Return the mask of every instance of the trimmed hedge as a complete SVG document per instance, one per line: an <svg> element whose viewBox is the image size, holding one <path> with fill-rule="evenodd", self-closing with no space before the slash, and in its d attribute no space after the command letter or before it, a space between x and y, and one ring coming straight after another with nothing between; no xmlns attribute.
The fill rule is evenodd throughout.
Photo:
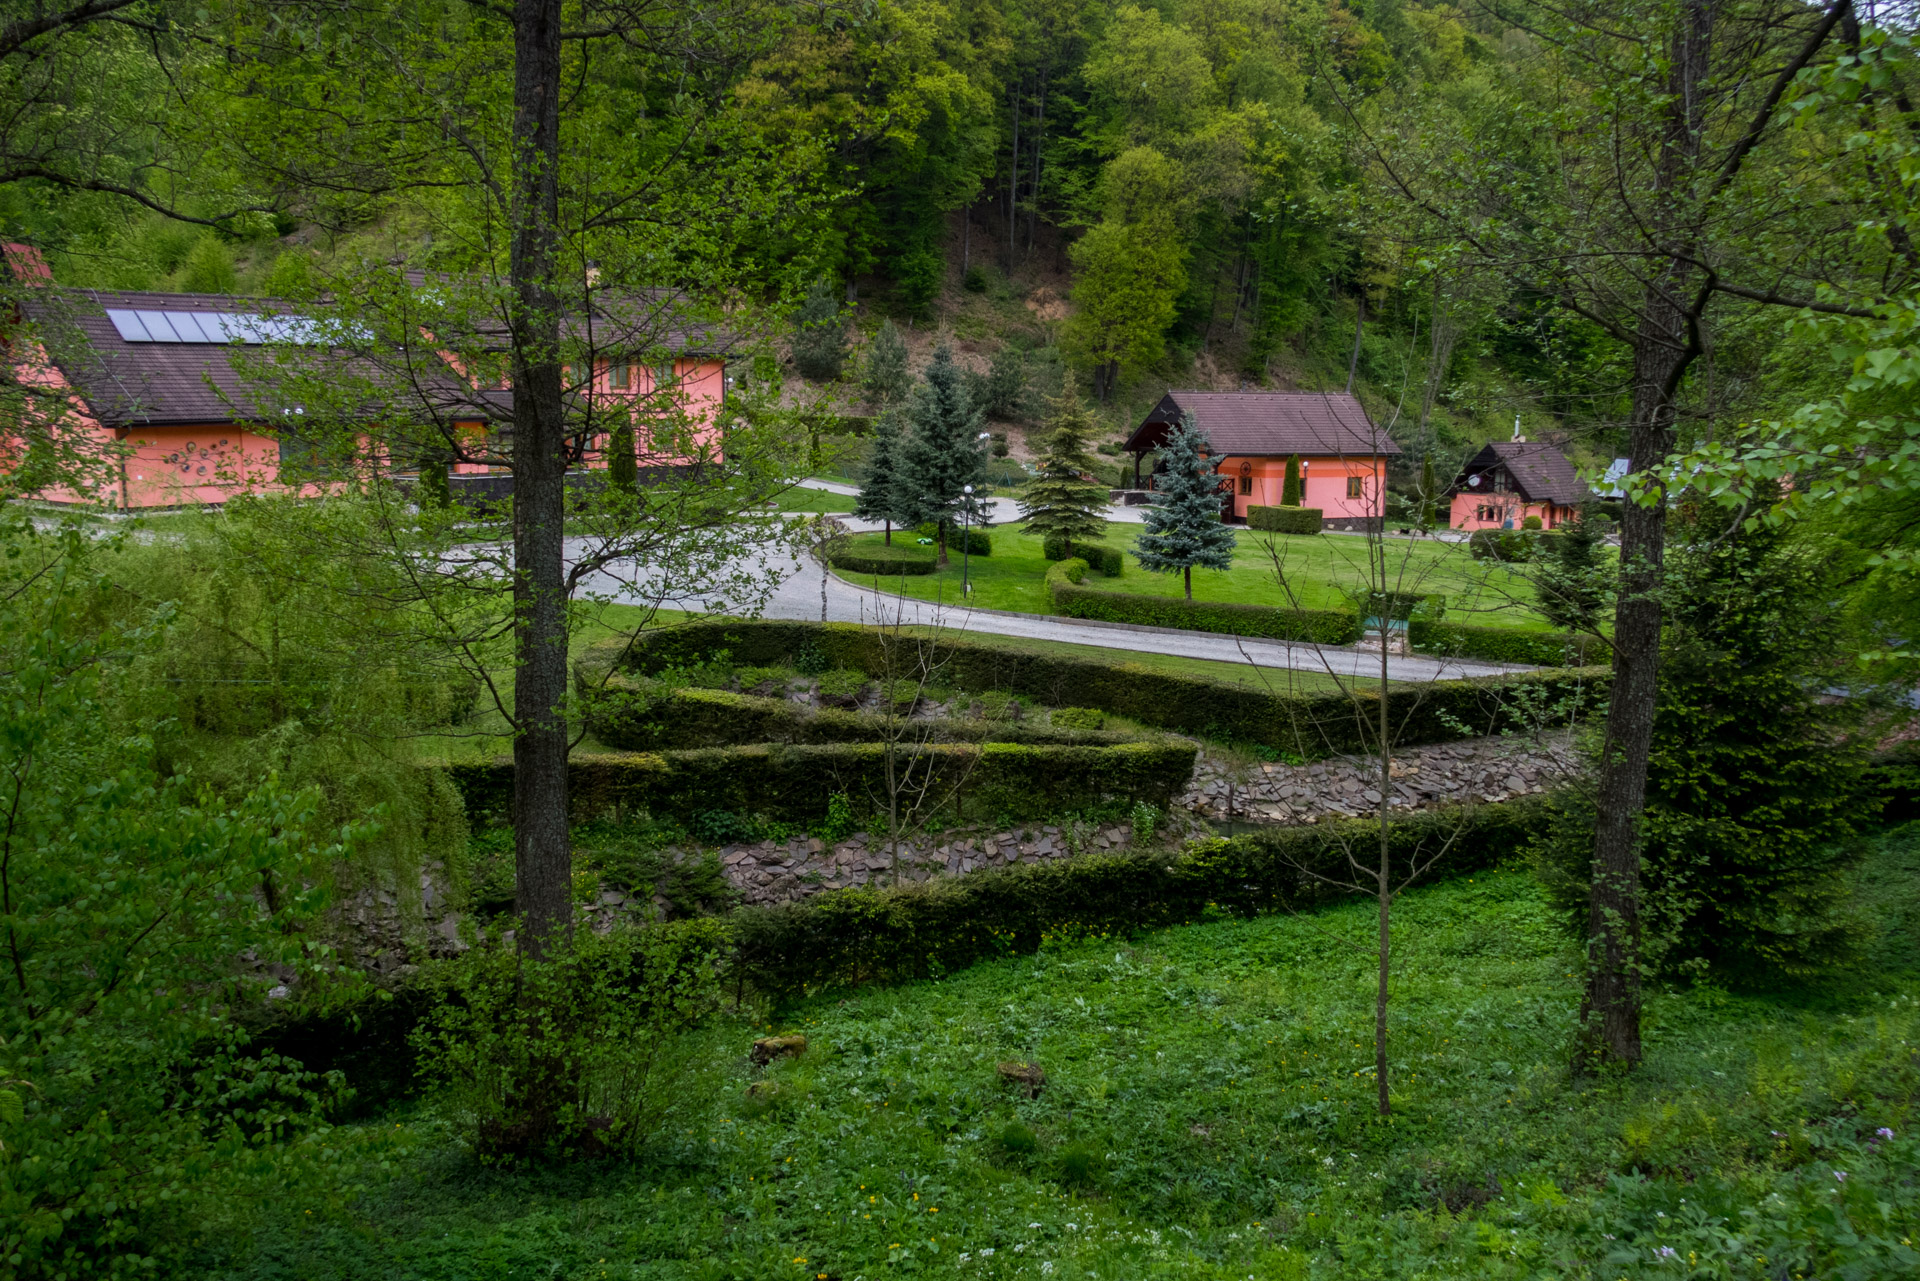
<svg viewBox="0 0 1920 1281"><path fill-rule="evenodd" d="M1494 560L1505 563L1525 563L1546 551L1547 545L1543 540L1561 537L1560 531L1538 530L1481 529L1473 532L1468 540L1470 553L1475 560Z"/></svg>
<svg viewBox="0 0 1920 1281"><path fill-rule="evenodd" d="M1285 506L1248 505L1247 524L1251 530L1296 535L1320 534L1323 528L1323 509Z"/></svg>
<svg viewBox="0 0 1920 1281"><path fill-rule="evenodd" d="M1125 554L1122 550L1099 543L1082 540L1073 544L1071 555L1088 562L1090 567L1107 577L1121 577L1125 568ZM1048 535L1043 540L1043 556L1048 561L1062 561L1069 558L1068 541L1061 535Z"/></svg>
<svg viewBox="0 0 1920 1281"><path fill-rule="evenodd" d="M1610 649L1601 638L1579 634L1451 624L1416 615L1409 623L1409 640L1414 649L1421 652L1507 663L1534 664L1549 667L1580 667L1610 662Z"/></svg>
<svg viewBox="0 0 1920 1281"><path fill-rule="evenodd" d="M879 714L830 708L809 709L783 699L696 688L650 689L617 679L602 690L582 690L586 721L594 736L607 746L627 751L706 748L755 743L815 744L877 742L900 730L900 723ZM1066 743L1112 745L1139 740L1141 735L1070 726L1056 718L1051 727L1006 721L946 719L914 725L912 736L942 742Z"/></svg>
<svg viewBox="0 0 1920 1281"><path fill-rule="evenodd" d="M1378 724L1377 692L1276 694L1244 685L1156 671L1124 661L1026 653L971 635L944 634L935 641L869 626L776 620L701 621L644 633L627 653L627 662L642 673L699 663L716 650L727 649L735 663L764 665L782 662L810 647L829 664L877 674L914 669L923 659L939 670L942 683L962 690L1018 692L1053 706L1093 707L1159 728L1257 744L1308 756L1363 750L1371 740L1358 722ZM1604 706L1611 672L1604 668L1555 669L1425 684L1394 684L1389 694L1389 718L1400 744L1410 745L1528 727L1541 718L1558 722L1577 708Z"/></svg>
<svg viewBox="0 0 1920 1281"><path fill-rule="evenodd" d="M887 745L871 743L800 745L767 744L678 751L579 756L569 762L569 798L575 819L634 810L683 821L716 811L752 814L783 822L815 823L826 818L831 795L844 792L859 812L884 804ZM1197 751L1193 743L1164 739L1108 745L940 744L896 746L896 770L910 759L917 783L931 778L930 797L942 798L938 814L955 821L975 818L1005 821L1036 819L1117 799L1166 806L1190 779ZM511 812L513 762L504 758L492 762L442 764L474 817Z"/></svg>
<svg viewBox="0 0 1920 1281"><path fill-rule="evenodd" d="M1086 562L1077 558L1061 562L1047 572L1047 585L1054 611L1072 617L1334 645L1352 644L1361 637L1359 616L1351 611L1286 609L1227 603L1187 601L1179 598L1097 590L1078 586L1088 569Z"/></svg>
<svg viewBox="0 0 1920 1281"><path fill-rule="evenodd" d="M938 566L936 556L916 547L910 550L883 546L832 551L827 559L833 568L844 572L888 576L908 575L913 576L933 574Z"/></svg>
<svg viewBox="0 0 1920 1281"><path fill-rule="evenodd" d="M957 525L949 528L947 542L949 555L959 555L968 547L972 556L983 557L990 556L992 551L991 535L977 525L970 528ZM929 523L918 527L912 532L916 538L933 538L937 551L938 530L936 525Z"/></svg>
<svg viewBox="0 0 1920 1281"><path fill-rule="evenodd" d="M1348 849L1378 850L1378 824L1356 819L1201 843L1180 852L1090 855L1066 861L1019 865L914 885L829 891L801 902L739 911L731 918L740 978L778 1000L857 983L913 981L938 976L992 957L1036 951L1044 934L1071 931L1129 936L1226 912L1244 916L1309 907L1349 896L1311 873L1346 881ZM1551 805L1528 800L1395 817L1388 829L1394 865L1444 850L1424 879L1431 881L1483 868L1523 848L1550 819Z"/></svg>

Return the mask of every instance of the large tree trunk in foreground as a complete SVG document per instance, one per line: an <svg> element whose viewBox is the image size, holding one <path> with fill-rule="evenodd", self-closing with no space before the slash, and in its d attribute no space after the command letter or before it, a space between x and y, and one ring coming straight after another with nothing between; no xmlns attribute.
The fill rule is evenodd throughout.
<svg viewBox="0 0 1920 1281"><path fill-rule="evenodd" d="M536 957L567 937L572 915L567 763L568 740L563 710L567 675L564 560L565 424L559 351L560 319L555 287L558 191L561 6L558 0L515 0L514 177L509 271L512 290L514 467L513 523L516 672L515 680L514 811L518 940L522 953Z"/></svg>
<svg viewBox="0 0 1920 1281"><path fill-rule="evenodd" d="M1582 1007L1581 1049L1584 1060L1633 1065L1641 1060L1640 820L1644 806L1656 699L1662 623L1660 584L1664 553L1665 493L1653 505L1623 504L1620 582L1615 615L1613 680L1598 781L1596 827L1589 902L1587 985ZM1681 381L1699 350L1699 309L1705 301L1687 296L1698 280L1684 249L1690 238L1683 227L1669 223L1666 229L1676 254L1646 286L1634 335L1634 379L1629 451L1631 473L1654 478L1675 444L1675 401ZM1656 212L1670 217L1699 168L1703 113L1700 92L1707 79L1713 20L1713 0L1692 0L1683 8L1671 48L1668 114L1656 176Z"/></svg>

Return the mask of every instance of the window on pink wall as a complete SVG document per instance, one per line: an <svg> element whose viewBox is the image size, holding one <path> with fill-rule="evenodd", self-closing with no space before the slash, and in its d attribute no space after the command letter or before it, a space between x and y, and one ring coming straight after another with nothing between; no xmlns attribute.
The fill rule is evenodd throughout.
<svg viewBox="0 0 1920 1281"><path fill-rule="evenodd" d="M1348 476L1347 481L1347 489L1346 496L1350 499L1357 499L1363 497L1363 490L1364 478L1360 476Z"/></svg>

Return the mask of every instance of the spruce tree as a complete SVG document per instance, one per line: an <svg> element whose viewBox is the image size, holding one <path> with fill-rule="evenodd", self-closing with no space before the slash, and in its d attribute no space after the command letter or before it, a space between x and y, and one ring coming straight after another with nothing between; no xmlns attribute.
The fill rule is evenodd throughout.
<svg viewBox="0 0 1920 1281"><path fill-rule="evenodd" d="M1190 414L1169 434L1161 455L1165 466L1157 487L1165 500L1146 509L1146 528L1136 541L1136 555L1143 568L1154 572L1183 573L1186 600L1192 600L1191 571L1195 565L1223 570L1230 568L1235 544L1234 530L1221 521L1221 500L1218 475L1203 454L1211 447Z"/></svg>
<svg viewBox="0 0 1920 1281"><path fill-rule="evenodd" d="M1016 348L1007 345L993 356L984 387L983 405L989 417L1002 421L1016 421L1022 417L1026 396L1026 379L1025 356Z"/></svg>
<svg viewBox="0 0 1920 1281"><path fill-rule="evenodd" d="M830 381L840 377L848 354L844 322L840 306L830 282L823 278L815 282L793 319L795 330L791 345L793 364L803 376L814 381Z"/></svg>
<svg viewBox="0 0 1920 1281"><path fill-rule="evenodd" d="M1562 525L1553 538L1544 539L1545 553L1535 566L1534 581L1540 612L1558 627L1586 633L1596 633L1602 613L1609 603L1613 572L1602 537L1580 513L1574 519Z"/></svg>
<svg viewBox="0 0 1920 1281"><path fill-rule="evenodd" d="M895 506L903 522L936 524L941 564L948 561L948 533L969 507L965 486L974 486L972 524L986 525L977 506L984 493L985 454L980 440L982 415L969 394L961 368L955 362L949 345L939 344L920 384L914 388L909 411L912 429L901 450L893 492L897 495Z"/></svg>
<svg viewBox="0 0 1920 1281"><path fill-rule="evenodd" d="M898 329L889 320L883 322L869 347L862 373L862 385L871 403L882 407L899 404L905 401L912 388L906 345Z"/></svg>
<svg viewBox="0 0 1920 1281"><path fill-rule="evenodd" d="M1296 454L1289 457L1285 469L1281 505L1295 508L1302 504L1303 494L1303 486L1301 476L1301 457Z"/></svg>
<svg viewBox="0 0 1920 1281"><path fill-rule="evenodd" d="M891 544L891 526L898 518L899 501L895 493L902 445L899 410L891 408L882 413L875 425L871 449L861 490L855 502L852 514L866 520L879 519L886 523L885 542Z"/></svg>
<svg viewBox="0 0 1920 1281"><path fill-rule="evenodd" d="M610 433L607 449L609 485L617 491L632 493L638 488L638 474L633 425L629 422L623 422Z"/></svg>
<svg viewBox="0 0 1920 1281"><path fill-rule="evenodd" d="M1080 402L1076 391L1070 384L1054 403L1044 453L1038 460L1039 474L1028 486L1020 507L1031 535L1063 537L1071 555L1074 538L1094 538L1106 531L1105 509L1109 499L1107 486L1084 478L1099 466L1087 451L1088 437L1096 429L1091 415Z"/></svg>

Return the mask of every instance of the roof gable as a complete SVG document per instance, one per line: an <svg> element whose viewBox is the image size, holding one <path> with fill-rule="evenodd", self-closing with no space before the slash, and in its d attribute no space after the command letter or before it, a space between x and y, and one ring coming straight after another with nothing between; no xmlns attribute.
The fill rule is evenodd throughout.
<svg viewBox="0 0 1920 1281"><path fill-rule="evenodd" d="M1463 466L1449 490L1450 495L1465 492L1493 492L1490 486L1471 486L1469 477L1504 472L1524 501L1573 506L1591 500L1592 494L1563 454L1555 447L1544 442L1512 441L1496 441L1488 443Z"/></svg>
<svg viewBox="0 0 1920 1281"><path fill-rule="evenodd" d="M1344 393L1290 392L1213 392L1170 390L1129 438L1125 448L1136 452L1160 447L1173 426L1189 413L1209 439L1215 455L1289 456L1293 454L1363 456L1396 455L1402 452L1385 431L1374 425L1356 398Z"/></svg>

